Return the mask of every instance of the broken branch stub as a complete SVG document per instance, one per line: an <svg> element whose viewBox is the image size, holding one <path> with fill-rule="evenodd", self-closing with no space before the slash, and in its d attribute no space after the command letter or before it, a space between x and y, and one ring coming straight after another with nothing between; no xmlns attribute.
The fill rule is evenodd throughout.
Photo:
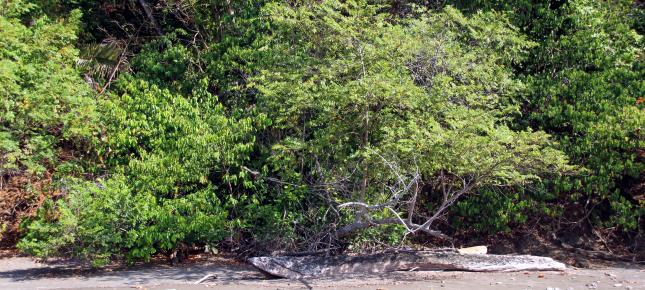
<svg viewBox="0 0 645 290"><path fill-rule="evenodd" d="M561 271L566 269L565 265L550 258L524 255L489 255L475 254L465 255L454 252L438 251L411 251L407 252L381 253L358 256L341 255L329 257L319 256L301 256L255 257L247 260L253 265L263 271L275 276L292 279L326 277L347 274L370 274L390 272L413 269L420 271L435 270L451 270L485 272L502 271L500 272L537 270L542 271Z"/></svg>

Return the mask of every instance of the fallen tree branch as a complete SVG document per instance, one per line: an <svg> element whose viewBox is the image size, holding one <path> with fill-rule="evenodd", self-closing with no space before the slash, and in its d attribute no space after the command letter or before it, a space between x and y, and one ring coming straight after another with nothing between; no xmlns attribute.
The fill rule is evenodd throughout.
<svg viewBox="0 0 645 290"><path fill-rule="evenodd" d="M208 279L212 278L216 278L216 275L211 273L210 273L206 275L205 276L194 283L195 284L199 284L203 282Z"/></svg>
<svg viewBox="0 0 645 290"><path fill-rule="evenodd" d="M397 218L383 218L385 219L380 219L361 222L356 222L347 225L338 230L337 233L338 237L341 238L347 236L355 231L381 225L396 224L403 224L407 228L410 233L414 233L420 231L425 233L431 236L447 240L452 240L451 238L445 235L439 231L432 230L426 227Z"/></svg>
<svg viewBox="0 0 645 290"><path fill-rule="evenodd" d="M561 271L566 269L565 265L548 257L504 255L460 254L453 251L404 251L402 252L387 252L368 255L356 256L343 255L330 257L313 256L291 257L257 257L247 260L253 265L263 271L279 277L294 279L321 277L355 273L366 274L382 273L414 269L419 271L438 270L456 270L482 272L492 272L527 271L531 270L542 271L556 270Z"/></svg>

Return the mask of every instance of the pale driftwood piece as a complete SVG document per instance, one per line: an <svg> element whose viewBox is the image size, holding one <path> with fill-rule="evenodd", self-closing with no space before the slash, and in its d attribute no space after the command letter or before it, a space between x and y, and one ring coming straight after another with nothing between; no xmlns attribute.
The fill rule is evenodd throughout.
<svg viewBox="0 0 645 290"><path fill-rule="evenodd" d="M216 275L211 273L206 275L205 276L194 283L195 284L199 284L211 278L216 278Z"/></svg>
<svg viewBox="0 0 645 290"><path fill-rule="evenodd" d="M484 272L495 272L530 271L528 270L547 271L551 270L560 271L565 270L565 265L550 258L524 255L493 255L471 254L464 255L453 252L421 251L382 253L358 256L352 256L344 255L328 257L320 256L303 256L297 257L287 256L250 258L249 262L261 270L275 276L292 279L335 276L345 274L373 274L414 269L418 271L439 270L454 270Z"/></svg>
<svg viewBox="0 0 645 290"><path fill-rule="evenodd" d="M476 246L472 247L462 248L457 249L457 252L461 254L487 254L487 247L485 246Z"/></svg>

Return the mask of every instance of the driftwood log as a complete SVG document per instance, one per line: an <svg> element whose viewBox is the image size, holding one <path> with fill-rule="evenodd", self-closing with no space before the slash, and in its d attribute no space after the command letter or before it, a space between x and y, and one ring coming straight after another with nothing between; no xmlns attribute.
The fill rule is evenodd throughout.
<svg viewBox="0 0 645 290"><path fill-rule="evenodd" d="M403 252L390 252L356 256L343 255L327 257L321 256L293 256L259 257L250 258L249 262L256 267L265 272L275 276L292 279L335 276L345 274L366 274L381 273L414 269L419 271L430 270L452 270L486 272L499 271L522 271L535 270L546 271L553 270L560 271L565 269L565 265L550 258L524 255L497 255L475 254L462 254L450 251L405 251Z"/></svg>

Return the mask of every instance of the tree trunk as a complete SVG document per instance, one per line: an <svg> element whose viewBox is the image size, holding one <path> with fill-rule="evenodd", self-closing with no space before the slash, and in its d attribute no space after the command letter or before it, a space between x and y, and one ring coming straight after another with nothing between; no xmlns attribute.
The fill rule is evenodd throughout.
<svg viewBox="0 0 645 290"><path fill-rule="evenodd" d="M461 254L451 251L407 251L403 252L389 252L358 256L341 255L332 257L316 256L298 256L260 257L250 258L249 262L261 270L275 276L292 279L333 276L356 273L364 274L373 273L381 273L413 269L422 270L454 270L484 272L503 271L501 272L536 270L543 271L554 270L561 271L565 269L565 265L550 258L524 255L497 255L475 254Z"/></svg>

